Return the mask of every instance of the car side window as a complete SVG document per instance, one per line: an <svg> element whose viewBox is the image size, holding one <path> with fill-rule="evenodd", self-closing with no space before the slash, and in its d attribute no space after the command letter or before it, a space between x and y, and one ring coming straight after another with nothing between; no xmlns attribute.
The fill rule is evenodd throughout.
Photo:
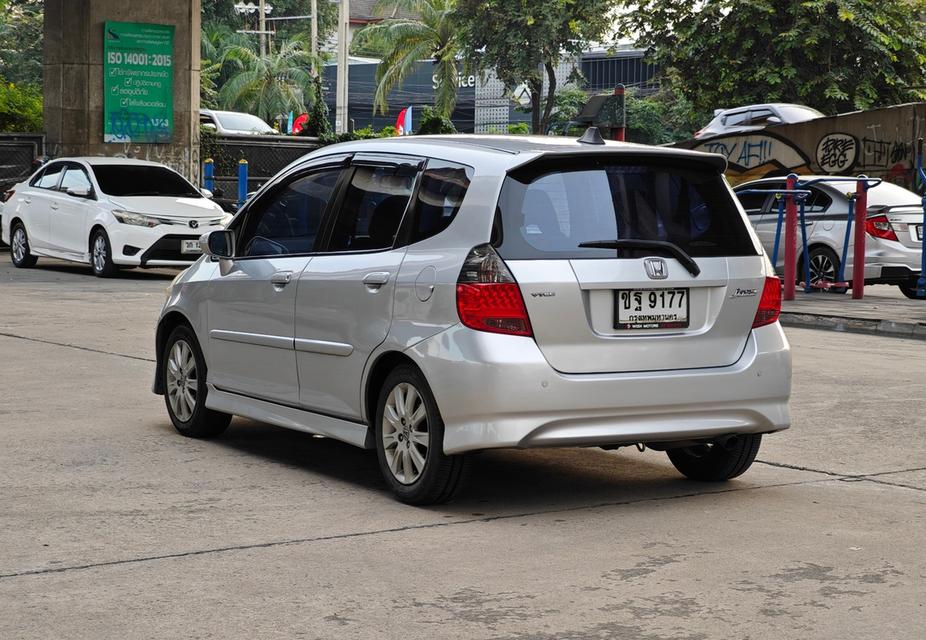
<svg viewBox="0 0 926 640"><path fill-rule="evenodd" d="M775 198L775 194L768 194L771 196L768 200L764 210L773 214L777 215L779 200ZM777 182L769 182L758 185L755 187L770 190L784 190L787 186L786 182ZM782 200L785 198L782 195Z"/></svg>
<svg viewBox="0 0 926 640"><path fill-rule="evenodd" d="M816 188L810 187L811 194L808 198L805 205L805 213L822 213L826 211L832 203L832 199L827 194Z"/></svg>
<svg viewBox="0 0 926 640"><path fill-rule="evenodd" d="M64 192L71 188L92 190L92 184L83 168L76 166L69 166L65 171L58 189Z"/></svg>
<svg viewBox="0 0 926 640"><path fill-rule="evenodd" d="M325 212L334 193L342 168L331 168L317 171L297 177L253 204L248 214L239 242L239 256L276 256L309 253L313 251Z"/></svg>
<svg viewBox="0 0 926 640"><path fill-rule="evenodd" d="M746 124L749 118L749 114L748 110L743 112L735 113L725 116L723 122L725 126L734 126Z"/></svg>
<svg viewBox="0 0 926 640"><path fill-rule="evenodd" d="M767 124L768 118L772 117L775 114L769 109L761 109L761 110L750 111L750 125L756 125Z"/></svg>
<svg viewBox="0 0 926 640"><path fill-rule="evenodd" d="M33 186L45 189L54 189L57 187L61 173L65 166L63 163L49 165L42 174L36 181Z"/></svg>
<svg viewBox="0 0 926 640"><path fill-rule="evenodd" d="M421 184L417 193L414 209L414 218L410 241L414 243L436 235L448 227L458 213L470 183L474 170L467 166L440 160L429 160L421 178Z"/></svg>
<svg viewBox="0 0 926 640"><path fill-rule="evenodd" d="M741 195L737 192L737 197L747 214L751 216L761 214L765 203L770 194L766 193L745 193ZM765 185L753 185L755 186L743 188L741 191L747 192L751 189L765 189Z"/></svg>
<svg viewBox="0 0 926 640"><path fill-rule="evenodd" d="M355 168L339 211L336 216L330 241L326 250L332 252L388 249L392 247L413 190L417 170L406 165L396 166L361 166Z"/></svg>

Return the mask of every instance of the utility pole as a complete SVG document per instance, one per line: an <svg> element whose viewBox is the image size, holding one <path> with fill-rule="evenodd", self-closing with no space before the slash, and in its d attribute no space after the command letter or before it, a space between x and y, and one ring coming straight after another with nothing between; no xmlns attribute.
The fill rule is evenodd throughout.
<svg viewBox="0 0 926 640"><path fill-rule="evenodd" d="M265 0L260 0L259 4L259 8L260 54L261 58L266 57L266 23Z"/></svg>
<svg viewBox="0 0 926 640"><path fill-rule="evenodd" d="M318 32L317 9L317 0L311 0L311 52L313 57L317 57L318 51ZM318 71L316 67L315 71Z"/></svg>
<svg viewBox="0 0 926 640"><path fill-rule="evenodd" d="M350 15L349 0L340 0L338 28L337 73L335 123L337 133L344 133L348 131L348 74L349 62L348 58L349 42L349 21Z"/></svg>

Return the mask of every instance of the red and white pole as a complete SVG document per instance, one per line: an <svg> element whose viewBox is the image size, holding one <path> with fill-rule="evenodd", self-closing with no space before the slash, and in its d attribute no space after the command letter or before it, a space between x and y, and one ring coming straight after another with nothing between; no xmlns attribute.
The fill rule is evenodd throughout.
<svg viewBox="0 0 926 640"><path fill-rule="evenodd" d="M864 280L866 233L867 203L867 184L868 178L861 174L858 178L856 191L854 223L855 227L854 232L853 266L852 275L852 299L862 299L864 294Z"/></svg>
<svg viewBox="0 0 926 640"><path fill-rule="evenodd" d="M795 197L793 193L787 193L785 204L785 255L783 295L783 300L794 300L795 296L796 270L797 260L796 254L798 213ZM796 189L798 179L794 173L787 176L787 190L792 191Z"/></svg>

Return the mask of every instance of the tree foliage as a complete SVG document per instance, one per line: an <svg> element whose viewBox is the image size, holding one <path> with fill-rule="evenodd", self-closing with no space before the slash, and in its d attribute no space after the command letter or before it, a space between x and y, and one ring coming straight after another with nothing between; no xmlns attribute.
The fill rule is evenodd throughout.
<svg viewBox="0 0 926 640"><path fill-rule="evenodd" d="M539 2L528 0L457 0L457 15L467 58L474 68L485 70L493 69L509 91L524 83L531 94L532 131L539 134L546 130L554 107L557 84L555 68L565 55L581 53L591 42L601 40L612 27L611 12L615 0L546 0ZM545 77L547 85L546 96L542 97Z"/></svg>
<svg viewBox="0 0 926 640"><path fill-rule="evenodd" d="M430 107L426 106L422 110L421 121L416 135L449 134L455 134L457 131L451 120L439 111Z"/></svg>
<svg viewBox="0 0 926 640"><path fill-rule="evenodd" d="M40 90L34 86L22 86L11 83L0 83L0 132L41 132L43 128L43 100Z"/></svg>
<svg viewBox="0 0 926 640"><path fill-rule="evenodd" d="M226 61L237 69L218 91L218 102L223 108L247 112L258 116L267 121L273 121L277 116L292 111L299 113L306 111L306 104L313 101L314 93L311 89L313 79L310 72L315 60L299 39L273 45L267 56L262 57L249 47L243 46L231 47L225 54Z"/></svg>
<svg viewBox="0 0 926 640"><path fill-rule="evenodd" d="M393 89L401 86L420 60L432 59L437 80L435 107L440 114L450 116L457 100L460 47L454 11L456 0L385 0L377 4L377 10L383 12L390 7L416 14L419 18L387 18L380 22L368 25L358 32L353 46L357 49L365 49L381 53L382 59L376 70L377 86L374 97L374 109L384 114L388 111L388 96Z"/></svg>
<svg viewBox="0 0 926 640"><path fill-rule="evenodd" d="M800 0L705 0L696 3L673 0L625 0L626 9L619 22L628 35L635 35L660 68L684 80L676 84L697 112L744 104L781 101L806 104L828 113L900 103L926 98L926 25L921 18L926 12L926 0Z"/></svg>
<svg viewBox="0 0 926 640"><path fill-rule="evenodd" d="M6 0L0 8L0 79L20 85L42 85L43 50L43 24L44 4L42 0Z"/></svg>

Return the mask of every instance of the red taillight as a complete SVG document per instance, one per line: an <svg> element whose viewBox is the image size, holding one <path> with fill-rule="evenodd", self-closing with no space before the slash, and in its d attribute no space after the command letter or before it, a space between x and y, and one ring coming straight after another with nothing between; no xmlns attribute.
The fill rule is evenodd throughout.
<svg viewBox="0 0 926 640"><path fill-rule="evenodd" d="M505 264L490 245L483 245L473 249L468 256L461 271L456 288L456 299L458 314L464 325L475 330L512 335L531 336L532 332L528 316L519 287Z"/></svg>
<svg viewBox="0 0 926 640"><path fill-rule="evenodd" d="M776 322L780 317L782 299L781 294L781 284L779 278L775 277L766 277L764 286L757 311L753 323L753 328L761 327Z"/></svg>
<svg viewBox="0 0 926 640"><path fill-rule="evenodd" d="M887 217L883 215L876 215L866 219L865 227L866 233L874 237L894 241L899 241Z"/></svg>
<svg viewBox="0 0 926 640"><path fill-rule="evenodd" d="M11 189L6 191L0 197L0 202L4 203L6 202L14 195L15 191Z"/></svg>

